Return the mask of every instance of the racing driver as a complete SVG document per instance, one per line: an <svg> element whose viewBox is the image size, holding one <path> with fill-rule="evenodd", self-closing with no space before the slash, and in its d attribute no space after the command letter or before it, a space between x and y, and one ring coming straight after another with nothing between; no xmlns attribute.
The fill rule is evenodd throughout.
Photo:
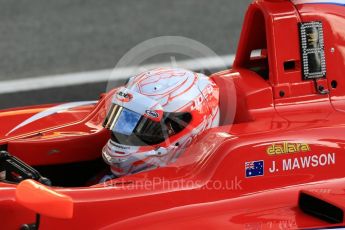
<svg viewBox="0 0 345 230"><path fill-rule="evenodd" d="M131 77L125 86L116 89L106 116L103 126L111 131L111 137L102 150L103 159L111 168L112 175L104 177L102 181L146 170L164 166L175 161L183 151L193 140L199 134L205 130L219 125L219 89L213 81L205 75L178 68L157 68Z"/></svg>

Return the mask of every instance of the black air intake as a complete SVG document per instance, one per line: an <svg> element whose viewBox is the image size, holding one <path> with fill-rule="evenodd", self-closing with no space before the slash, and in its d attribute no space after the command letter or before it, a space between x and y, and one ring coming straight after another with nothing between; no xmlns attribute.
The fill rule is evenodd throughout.
<svg viewBox="0 0 345 230"><path fill-rule="evenodd" d="M313 195L315 194L309 192L301 191L299 197L299 202L298 200L299 207L303 212L310 215L315 217L333 224L336 224L343 223L344 215L344 213L342 209L324 199L317 197L317 194Z"/></svg>

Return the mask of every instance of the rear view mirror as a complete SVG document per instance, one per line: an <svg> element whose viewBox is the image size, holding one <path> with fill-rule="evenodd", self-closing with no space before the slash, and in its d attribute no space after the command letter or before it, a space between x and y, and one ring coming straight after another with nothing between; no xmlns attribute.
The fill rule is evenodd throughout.
<svg viewBox="0 0 345 230"><path fill-rule="evenodd" d="M72 198L66 195L57 192L45 186L34 180L29 179L21 182L17 185L16 192L15 196L18 203L31 210L37 213L51 217L57 218L68 219L72 218L73 214L73 203Z"/></svg>

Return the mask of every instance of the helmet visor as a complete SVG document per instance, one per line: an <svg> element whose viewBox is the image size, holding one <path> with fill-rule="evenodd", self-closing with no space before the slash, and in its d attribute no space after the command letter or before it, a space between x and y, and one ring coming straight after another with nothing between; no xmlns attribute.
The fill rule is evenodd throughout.
<svg viewBox="0 0 345 230"><path fill-rule="evenodd" d="M164 141L169 137L183 130L187 126L191 119L190 113L164 113L162 121L155 121L128 109L115 104L113 104L103 124L104 127L112 131L111 139L117 143L125 145L139 146L159 144Z"/></svg>
<svg viewBox="0 0 345 230"><path fill-rule="evenodd" d="M123 108L113 128L112 129L113 132L116 132L125 135L131 135L133 132L138 123L141 118L141 115L125 108Z"/></svg>

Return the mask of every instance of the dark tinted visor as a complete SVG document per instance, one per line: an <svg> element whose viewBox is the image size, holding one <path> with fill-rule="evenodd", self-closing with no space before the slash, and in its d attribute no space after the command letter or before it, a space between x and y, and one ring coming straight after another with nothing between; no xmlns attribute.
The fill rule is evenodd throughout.
<svg viewBox="0 0 345 230"><path fill-rule="evenodd" d="M103 126L112 131L111 139L116 142L122 144L136 146L153 145L161 143L171 136L181 132L190 122L192 117L190 113L164 113L163 118L160 122L152 120L140 114L117 105L112 105L112 106L105 119Z"/></svg>

